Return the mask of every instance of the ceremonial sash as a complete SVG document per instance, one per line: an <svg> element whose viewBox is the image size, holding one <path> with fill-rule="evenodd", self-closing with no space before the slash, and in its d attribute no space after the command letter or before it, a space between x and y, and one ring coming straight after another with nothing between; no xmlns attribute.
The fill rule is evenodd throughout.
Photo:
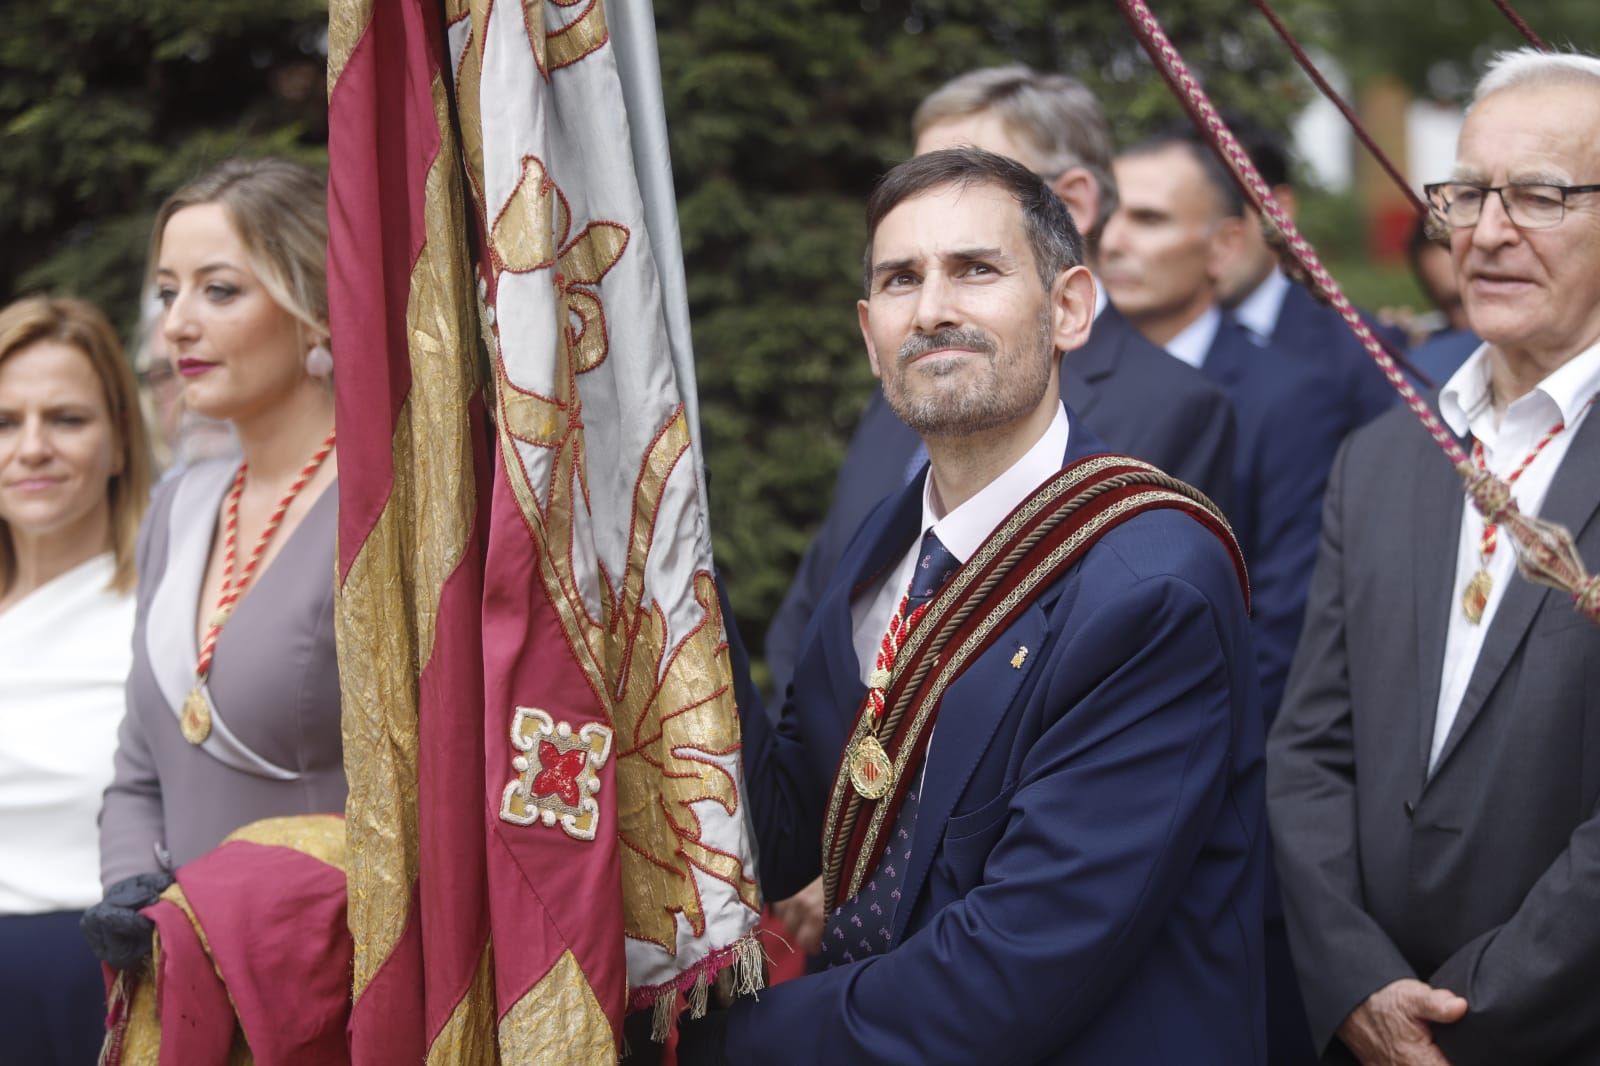
<svg viewBox="0 0 1600 1066"><path fill-rule="evenodd" d="M1214 504L1196 489L1138 460L1114 454L1091 456L1063 469L1014 509L936 597L910 633L890 669L881 719L873 715L871 694L862 702L833 783L823 831L823 876L827 909L856 894L878 864L905 795L910 773L922 758L945 691L1044 590L1066 573L1106 533L1142 512L1166 507L1187 513L1222 541L1234 563L1248 610L1249 590L1244 560L1230 527ZM851 784L851 752L876 740L891 763L891 787L877 800L866 798Z"/></svg>

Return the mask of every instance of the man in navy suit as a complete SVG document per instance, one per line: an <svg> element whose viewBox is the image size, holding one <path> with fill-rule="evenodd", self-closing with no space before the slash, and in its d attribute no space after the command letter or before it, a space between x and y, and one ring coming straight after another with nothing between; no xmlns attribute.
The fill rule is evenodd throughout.
<svg viewBox="0 0 1600 1066"><path fill-rule="evenodd" d="M686 1026L680 1053L685 1063L974 1063L996 1055L1017 1063L1246 1065L1264 1062L1260 937L1264 875L1261 726L1240 577L1224 538L1189 515L1168 510L1140 513L1108 532L991 633L992 640L944 692L925 755L896 776L906 796L870 877L828 917L829 966ZM868 290L858 309L869 357L891 408L921 436L932 464L872 512L840 562L804 638L792 697L775 723L757 704L732 634L743 724L745 777L764 891L781 898L822 873L819 846L842 759L865 797L846 746L868 714L896 621L931 569L961 567L1006 536L1006 517L1071 462L1104 448L1061 403L1057 366L1088 334L1096 295L1078 235L1061 203L1035 175L1010 160L973 148L917 156L886 174L868 205Z"/></svg>
<svg viewBox="0 0 1600 1066"><path fill-rule="evenodd" d="M1245 224L1240 235L1240 246L1218 278L1218 299L1258 343L1271 344L1317 373L1343 400L1343 436L1395 405L1395 392L1340 316L1280 270L1278 252L1267 242L1264 221L1251 204L1241 204ZM1290 179L1289 159L1281 140L1248 119L1229 116L1228 123L1280 206L1293 220L1299 201ZM1403 330L1383 325L1363 312L1366 323L1380 339L1402 353L1408 345Z"/></svg>
<svg viewBox="0 0 1600 1066"><path fill-rule="evenodd" d="M1101 272L1112 297L1148 338L1197 368L1228 391L1240 420L1233 510L1228 514L1249 561L1253 594L1253 624L1265 719L1270 722L1280 701L1302 624L1320 528L1322 499L1334 457L1348 425L1343 397L1307 364L1253 338L1217 306L1216 282L1237 250L1245 225L1240 194L1213 154L1183 131L1145 141L1115 161L1122 202L1102 234ZM1312 1049L1275 893L1269 895L1269 1037L1275 1065L1312 1061Z"/></svg>
<svg viewBox="0 0 1600 1066"><path fill-rule="evenodd" d="M1225 509L1229 510L1235 430L1232 408L1221 390L1144 339L1099 295L1091 337L1061 362L1061 393L1085 425L1119 451L1140 458L1199 488ZM917 154L965 143L1015 159L1046 179L1087 237L1091 262L1098 231L1117 203L1111 169L1112 135L1097 100L1085 86L1066 75L1040 74L1020 65L971 71L946 84L923 101L913 120ZM868 512L885 496L903 486L925 458L916 435L895 417L878 392L867 405L837 478L831 507L766 635L765 652L775 691L781 696L792 676L799 640L842 553Z"/></svg>

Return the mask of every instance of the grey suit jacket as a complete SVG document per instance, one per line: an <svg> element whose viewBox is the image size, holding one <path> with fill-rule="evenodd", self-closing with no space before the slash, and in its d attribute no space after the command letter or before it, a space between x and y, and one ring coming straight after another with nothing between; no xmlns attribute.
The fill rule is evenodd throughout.
<svg viewBox="0 0 1600 1066"><path fill-rule="evenodd" d="M1457 476L1409 411L1392 411L1347 440L1335 465L1325 500L1323 533L1301 641L1268 750L1269 809L1290 937L1314 1037L1332 1061L1349 1061L1333 1034L1346 1015L1376 989L1406 976L1464 995L1471 1009L1461 1023L1435 1027L1435 1038L1454 1066L1600 1063L1600 629L1577 614L1567 597L1517 577L1498 607L1442 755L1431 777L1427 766L1450 610L1459 609L1454 569L1464 496ZM1600 418L1582 423L1546 498L1542 514L1569 527L1590 567L1600 565Z"/></svg>
<svg viewBox="0 0 1600 1066"><path fill-rule="evenodd" d="M127 712L119 731L113 782L106 792L100 821L102 882L108 886L128 876L155 870L164 858L175 867L206 853L236 828L265 817L343 811L346 796L333 613L337 485L329 485L241 599L217 643L209 684L217 708L211 738L199 749L182 737L176 712L192 679L199 580L216 521L220 489L194 497L197 483L226 484L236 464L220 461L197 466L158 487L138 543L139 584ZM174 664L171 637L183 653Z"/></svg>

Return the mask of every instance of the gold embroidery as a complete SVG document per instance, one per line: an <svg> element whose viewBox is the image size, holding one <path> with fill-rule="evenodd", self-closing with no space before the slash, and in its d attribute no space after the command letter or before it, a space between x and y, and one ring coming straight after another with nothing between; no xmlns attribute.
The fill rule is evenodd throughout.
<svg viewBox="0 0 1600 1066"><path fill-rule="evenodd" d="M327 82L330 99L334 88L358 42L370 23L373 14L374 0L334 0L329 4Z"/></svg>
<svg viewBox="0 0 1600 1066"><path fill-rule="evenodd" d="M566 950L542 978L503 1015L498 1030L500 1061L509 1064L559 1063L563 1066L613 1066L618 1056L611 1025L571 952Z"/></svg>
<svg viewBox="0 0 1600 1066"><path fill-rule="evenodd" d="M565 201L540 160L530 156L523 159L521 176L493 224L490 235L490 242L504 269L514 273L530 272L550 265L556 257L558 232L563 239L570 223Z"/></svg>
<svg viewBox="0 0 1600 1066"><path fill-rule="evenodd" d="M494 984L492 947L486 943L471 986L456 1007L428 1050L426 1061L429 1066L500 1066L495 1037Z"/></svg>
<svg viewBox="0 0 1600 1066"><path fill-rule="evenodd" d="M577 18L546 36L547 48L538 48L539 66L549 78L549 71L571 66L606 42L605 5L602 0L590 0ZM573 0L555 0L556 6L573 6Z"/></svg>
<svg viewBox="0 0 1600 1066"><path fill-rule="evenodd" d="M458 158L443 81L436 77L431 88L441 147L427 174L424 207L425 243L411 274L407 316L412 388L395 422L392 494L340 587L336 620L340 656L345 763L351 789L347 803L349 922L355 942L354 996L358 998L398 942L404 928L417 872L417 681L433 650L440 590L461 559L476 513L469 402L479 385L473 346L475 308L464 240L456 223L466 208L457 175Z"/></svg>
<svg viewBox="0 0 1600 1066"><path fill-rule="evenodd" d="M590 841L595 837L601 814L594 795L600 788L599 772L610 755L613 736L610 727L590 721L576 731L565 721L557 724L549 713L535 708L517 707L511 730L512 745L521 753L511 760L519 776L508 783L503 793L500 817L511 824L526 826L540 820L547 827L558 824L574 839Z"/></svg>
<svg viewBox="0 0 1600 1066"><path fill-rule="evenodd" d="M335 815L315 814L262 819L235 830L225 838L224 843L240 841L261 845L289 848L343 871L345 866L346 846L345 820Z"/></svg>

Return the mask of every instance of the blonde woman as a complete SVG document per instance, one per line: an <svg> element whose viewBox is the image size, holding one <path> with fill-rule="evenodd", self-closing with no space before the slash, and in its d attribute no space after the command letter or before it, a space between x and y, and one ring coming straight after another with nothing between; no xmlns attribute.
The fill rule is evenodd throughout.
<svg viewBox="0 0 1600 1066"><path fill-rule="evenodd" d="M99 898L96 816L111 774L134 618L134 544L150 489L150 460L131 370L111 325L95 307L77 300L32 296L0 309L0 1027L6 1060L36 1064L93 1062L103 1008L99 969L77 930L80 913Z"/></svg>
<svg viewBox="0 0 1600 1066"><path fill-rule="evenodd" d="M198 463L159 487L141 537L139 595L128 703L101 821L101 870L107 898L86 916L85 931L100 958L121 969L149 954L151 924L137 913L170 881L171 871L213 849L238 827L265 817L342 811L345 797L333 624L336 478L325 277L326 218L323 180L302 166L271 159L229 162L176 193L158 212L150 256L152 286L162 303L162 335L183 385L183 403L198 414L232 424L241 457Z"/></svg>

